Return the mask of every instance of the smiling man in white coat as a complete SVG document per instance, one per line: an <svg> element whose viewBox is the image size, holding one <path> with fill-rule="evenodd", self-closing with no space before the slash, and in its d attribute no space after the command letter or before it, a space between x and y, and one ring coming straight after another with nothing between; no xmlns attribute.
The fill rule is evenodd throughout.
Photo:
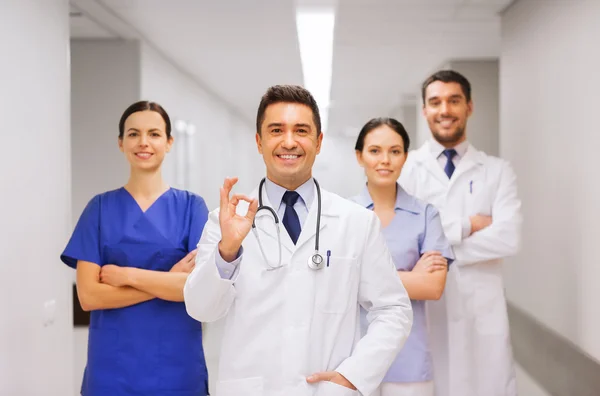
<svg viewBox="0 0 600 396"><path fill-rule="evenodd" d="M237 179L226 179L220 191L220 209L211 212L198 246L196 265L185 284L184 295L188 313L200 322L211 322L225 317L224 330L215 396L339 396L368 395L377 388L410 332L412 317L410 300L396 272L376 215L354 203L321 189L312 175L312 167L323 138L318 107L311 94L300 86L273 86L265 93L258 108L256 142L266 166L266 177L251 195L229 194ZM361 339L359 312L361 306L367 310L368 333Z"/></svg>
<svg viewBox="0 0 600 396"><path fill-rule="evenodd" d="M466 136L467 120L473 112L470 82L456 71L444 70L434 74L425 81L422 88L423 112L433 137L416 151L410 153L401 175L400 183L408 192L437 207L440 212L445 233L452 245L456 256L454 267L448 275L445 295L440 301L428 304L436 391L437 396L516 396L516 388L502 275L502 259L515 254L519 247L521 223L520 202L517 195L516 176L508 162L479 151L468 142Z"/></svg>

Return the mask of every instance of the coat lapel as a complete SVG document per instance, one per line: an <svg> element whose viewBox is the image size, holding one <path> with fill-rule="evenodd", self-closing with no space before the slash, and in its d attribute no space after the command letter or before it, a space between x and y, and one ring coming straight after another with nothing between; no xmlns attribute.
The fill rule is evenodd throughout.
<svg viewBox="0 0 600 396"><path fill-rule="evenodd" d="M295 246L283 224L283 219L279 219L279 227L281 245L291 253L297 251L305 244L313 240L316 236L317 217L318 207L318 198L315 185L315 195L306 219L304 223L296 245ZM272 243L277 243L277 235L275 231L275 225L273 221L273 216L268 209L258 210L255 218L255 222L260 238L270 239ZM321 190L322 197L321 220L319 226L320 233L326 226L328 218L340 216L332 205L331 193ZM263 206L267 206L273 208L277 213L277 208L273 207L266 194L263 190ZM250 196L258 198L258 188ZM245 213L243 209L240 214Z"/></svg>
<svg viewBox="0 0 600 396"><path fill-rule="evenodd" d="M460 161L457 167L454 172L452 179L450 181L451 185L455 183L461 176L465 174L471 170L475 167L483 164L483 159L481 153L473 146L470 143L464 157Z"/></svg>
<svg viewBox="0 0 600 396"><path fill-rule="evenodd" d="M449 180L447 176L439 164L437 158L435 158L431 152L431 150L429 142L426 142L415 152L416 156L415 158L416 162L420 163L425 169L437 179L445 186L448 186Z"/></svg>
<svg viewBox="0 0 600 396"><path fill-rule="evenodd" d="M298 250L305 244L309 242L314 245L313 237L314 239L316 236L316 232L318 213L318 197L315 185L315 193L312 205L309 210L308 215L302 228L301 233L294 249ZM326 191L321 190L321 217L319 227L319 233L327 226L327 218L339 216L333 209L332 206L331 194Z"/></svg>
<svg viewBox="0 0 600 396"><path fill-rule="evenodd" d="M267 209L263 209L258 211L255 217L255 222L257 230L258 230L259 238L267 238L273 240L270 242L278 243L278 239L273 214ZM289 235L282 222L283 219L279 219L279 237L281 245L291 253L296 249ZM277 213L277 207L273 207L266 193L263 188L262 201L263 199L263 206L270 207ZM252 193L251 197L258 198L258 188Z"/></svg>

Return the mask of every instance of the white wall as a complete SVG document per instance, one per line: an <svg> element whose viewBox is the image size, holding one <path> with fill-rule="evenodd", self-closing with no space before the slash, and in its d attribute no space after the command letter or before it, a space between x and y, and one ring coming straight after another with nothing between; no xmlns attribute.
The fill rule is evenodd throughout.
<svg viewBox="0 0 600 396"><path fill-rule="evenodd" d="M241 118L236 112L225 105L148 46L142 45L141 77L141 97L145 99L155 101L164 106L173 121L180 120L196 125L196 132L193 138L191 181L188 189L202 195L210 209L217 208L219 199L219 188L226 176L236 176L240 178L236 191L248 193L255 187L264 171L264 165L256 150L253 121ZM165 177L171 184L176 185L177 168L178 142L176 135L175 145L165 164ZM180 137L179 143L183 144L184 137ZM257 98L257 107L261 98Z"/></svg>
<svg viewBox="0 0 600 396"><path fill-rule="evenodd" d="M78 219L88 201L96 194L122 186L128 180L129 168L123 155L118 148L118 123L121 115L126 108L140 98L139 69L140 60L139 43L114 39L103 40L71 40L71 74L72 92L71 105L72 136L71 143L72 172L73 220Z"/></svg>
<svg viewBox="0 0 600 396"><path fill-rule="evenodd" d="M69 47L68 2L64 0L42 0L0 1L0 52L4 55L0 67L0 106L3 122L1 135L4 149L0 159L0 183L3 187L0 203L0 322L0 396L70 395L72 387L72 334L71 288L69 271L58 259L70 233L71 201L70 185L69 100ZM54 322L43 326L43 306L46 301L56 301Z"/></svg>
<svg viewBox="0 0 600 396"><path fill-rule="evenodd" d="M359 193L366 181L363 170L357 163L354 149L356 141L356 137L350 137L330 135L324 133L322 149L315 162L314 171L313 175L319 181L322 188L335 193L343 197L350 197Z"/></svg>
<svg viewBox="0 0 600 396"><path fill-rule="evenodd" d="M422 102L417 101L416 104L406 104L402 106L402 110L403 116L400 120L408 133L410 140L410 145L409 149L413 149L418 147L416 138L417 130L417 108L420 109L421 108L420 103Z"/></svg>
<svg viewBox="0 0 600 396"><path fill-rule="evenodd" d="M500 117L501 121L500 146L502 156L511 161L517 173L525 218L522 253L506 266L506 284L509 300L578 345L595 358L600 360L600 311L598 303L598 281L600 274L598 255L598 221L600 217L600 185L596 169L600 136L595 118L598 111L597 91L600 86L600 55L597 44L600 33L600 2L593 0L580 0L571 2L519 0L502 17L502 49L500 75Z"/></svg>
<svg viewBox="0 0 600 396"><path fill-rule="evenodd" d="M412 137L414 136L413 144L411 149L416 149L426 142L431 136L431 132L428 125L426 120L423 115L422 108L422 101L420 98L416 108L416 126L414 135L410 136Z"/></svg>
<svg viewBox="0 0 600 396"><path fill-rule="evenodd" d="M408 133L410 141L410 149L418 147L416 143L417 135L417 119L418 115L416 111L420 110L420 102L415 102L411 100L405 100L404 103L395 107L389 112L387 116L395 119L402 123Z"/></svg>

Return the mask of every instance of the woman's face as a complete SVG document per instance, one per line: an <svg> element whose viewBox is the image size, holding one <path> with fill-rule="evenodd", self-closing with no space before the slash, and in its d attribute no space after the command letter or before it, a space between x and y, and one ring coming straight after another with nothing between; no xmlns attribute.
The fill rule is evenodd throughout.
<svg viewBox="0 0 600 396"><path fill-rule="evenodd" d="M158 169L161 165L164 159L166 153L170 151L173 141L173 137L167 138L166 129L166 125L162 117L158 112L148 110L132 113L126 120L124 124L124 132L123 137L119 139L119 147L124 154L133 169L152 171Z"/></svg>
<svg viewBox="0 0 600 396"><path fill-rule="evenodd" d="M365 173L369 184L381 187L395 185L399 177L407 156L404 150L404 143L401 135L386 125L382 125L368 132L365 138L362 152L357 151L356 154L359 164L365 169Z"/></svg>

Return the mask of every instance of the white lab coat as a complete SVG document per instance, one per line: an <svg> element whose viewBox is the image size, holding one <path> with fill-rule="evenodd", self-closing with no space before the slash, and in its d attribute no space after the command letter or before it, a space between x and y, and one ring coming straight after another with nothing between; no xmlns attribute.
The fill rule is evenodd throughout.
<svg viewBox="0 0 600 396"><path fill-rule="evenodd" d="M521 204L517 196L516 175L507 161L487 155L470 145L455 170L450 181L429 148L429 143L425 143L421 148L410 153L401 175L400 184L410 193L438 208L446 235L454 248L456 260L449 273L444 297L440 301L428 303L432 353L437 396L516 396L516 387L502 274L502 258L516 254L519 246L521 219L520 209ZM462 240L462 225L464 219L477 214L493 216L492 225Z"/></svg>
<svg viewBox="0 0 600 396"><path fill-rule="evenodd" d="M195 268L188 278L184 290L185 301L188 313L201 322L212 322L224 317L224 330L215 396L341 396L368 395L375 390L407 338L412 324L412 311L409 298L397 274L380 229L380 223L376 215L354 203L322 190L322 213L320 227L320 252L326 259L326 252L331 251L330 266L317 271L308 268L307 263L314 251L317 204L316 194L296 246L280 222L283 268L269 271L260 253L256 238L251 231L243 242L243 255L238 269L231 280L221 279L215 260L220 233L217 210L211 212L199 244ZM264 209L255 217L261 243L272 265L277 263L278 247L272 215ZM304 379L312 373L337 370L357 387L356 391L328 382L312 385ZM362 340L359 325L359 304L368 310L369 330ZM240 205L238 213L245 214L246 208ZM265 205L272 206L264 192Z"/></svg>

